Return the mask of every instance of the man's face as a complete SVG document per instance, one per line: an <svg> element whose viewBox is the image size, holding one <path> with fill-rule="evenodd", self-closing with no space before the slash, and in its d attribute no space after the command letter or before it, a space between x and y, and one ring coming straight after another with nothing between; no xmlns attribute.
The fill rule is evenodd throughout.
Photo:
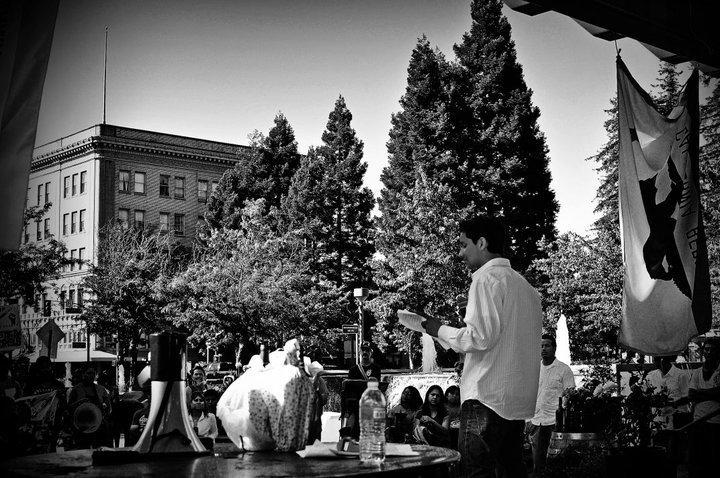
<svg viewBox="0 0 720 478"><path fill-rule="evenodd" d="M87 384L93 383L95 379L95 372L92 370L86 370L83 374L83 382Z"/></svg>
<svg viewBox="0 0 720 478"><path fill-rule="evenodd" d="M197 369L193 371L192 378L195 383L202 383L204 380L204 374L199 370Z"/></svg>
<svg viewBox="0 0 720 478"><path fill-rule="evenodd" d="M720 360L720 346L712 342L708 341L703 344L703 353L705 360L714 363Z"/></svg>
<svg viewBox="0 0 720 478"><path fill-rule="evenodd" d="M556 347L554 347L551 340L547 339L541 339L541 357L544 359L554 359L556 351Z"/></svg>
<svg viewBox="0 0 720 478"><path fill-rule="evenodd" d="M364 365L369 365L370 363L370 357L369 353L365 352L361 354L361 363Z"/></svg>
<svg viewBox="0 0 720 478"><path fill-rule="evenodd" d="M453 405L458 405L459 403L459 393L455 391L450 391L446 396L447 402Z"/></svg>
<svg viewBox="0 0 720 478"><path fill-rule="evenodd" d="M484 262L482 253L484 245L484 241L481 237L475 244L471 239L467 237L465 233L461 232L459 239L459 244L460 248L459 252L459 256L466 264L471 269L476 269L482 266ZM483 244L482 247L477 244Z"/></svg>

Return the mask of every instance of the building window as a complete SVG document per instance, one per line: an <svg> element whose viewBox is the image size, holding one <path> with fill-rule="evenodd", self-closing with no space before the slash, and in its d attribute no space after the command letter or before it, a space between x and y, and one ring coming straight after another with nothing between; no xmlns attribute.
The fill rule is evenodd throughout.
<svg viewBox="0 0 720 478"><path fill-rule="evenodd" d="M138 172L136 171L134 175L134 192L138 194L145 194L146 173L142 172Z"/></svg>
<svg viewBox="0 0 720 478"><path fill-rule="evenodd" d="M79 232L84 232L85 230L86 211L87 210L83 209L79 211Z"/></svg>
<svg viewBox="0 0 720 478"><path fill-rule="evenodd" d="M207 201L208 195L208 181L204 180L198 180L198 201L202 203L208 202Z"/></svg>
<svg viewBox="0 0 720 478"><path fill-rule="evenodd" d="M175 214L174 217L174 225L173 230L175 234L179 236L183 236L184 234L184 215L182 214Z"/></svg>
<svg viewBox="0 0 720 478"><path fill-rule="evenodd" d="M77 251L76 249L72 249L70 252L70 258L72 262L70 264L70 271L74 271L75 267L75 262Z"/></svg>
<svg viewBox="0 0 720 478"><path fill-rule="evenodd" d="M36 239L37 241L41 241L42 239L41 221L36 221Z"/></svg>
<svg viewBox="0 0 720 478"><path fill-rule="evenodd" d="M50 228L50 219L44 219L44 237L45 239L49 239L51 235Z"/></svg>
<svg viewBox="0 0 720 478"><path fill-rule="evenodd" d="M159 214L159 228L161 232L167 232L169 228L169 213L165 213L161 212Z"/></svg>
<svg viewBox="0 0 720 478"><path fill-rule="evenodd" d="M64 178L64 182L63 197L66 198L68 197L70 190L70 176L65 176Z"/></svg>
<svg viewBox="0 0 720 478"><path fill-rule="evenodd" d="M134 215L134 222L136 227L141 229L144 228L145 222L145 211L143 210L135 210Z"/></svg>
<svg viewBox="0 0 720 478"><path fill-rule="evenodd" d="M87 171L82 171L80 174L80 194L83 194L86 190L86 181Z"/></svg>
<svg viewBox="0 0 720 478"><path fill-rule="evenodd" d="M211 186L211 194L215 194L215 193L217 189L219 184L218 181L212 181Z"/></svg>
<svg viewBox="0 0 720 478"><path fill-rule="evenodd" d="M84 303L84 289L78 286L77 291L77 306L78 308L82 308Z"/></svg>
<svg viewBox="0 0 720 478"><path fill-rule="evenodd" d="M63 289L63 290L60 291L60 294L59 299L61 308L65 308L66 304L67 296L67 291Z"/></svg>
<svg viewBox="0 0 720 478"><path fill-rule="evenodd" d="M71 213L71 234L75 234L77 230L76 226L77 224L77 211L75 211Z"/></svg>
<svg viewBox="0 0 720 478"><path fill-rule="evenodd" d="M69 213L65 213L63 216L63 234L65 237L68 233L69 217L70 216Z"/></svg>
<svg viewBox="0 0 720 478"><path fill-rule="evenodd" d="M129 225L129 210L127 209L119 209L118 214L118 221L122 226L123 229L127 229Z"/></svg>
<svg viewBox="0 0 720 478"><path fill-rule="evenodd" d="M68 307L75 307L75 295L76 291L74 289L70 289L69 292Z"/></svg>
<svg viewBox="0 0 720 478"><path fill-rule="evenodd" d="M37 187L37 205L40 206L43 195L43 184L39 184Z"/></svg>
<svg viewBox="0 0 720 478"><path fill-rule="evenodd" d="M130 192L130 171L124 170L119 170L118 189L119 192L128 193Z"/></svg>
<svg viewBox="0 0 720 478"><path fill-rule="evenodd" d="M24 232L23 236L24 242L26 245L29 241L29 232L27 224L24 227Z"/></svg>
<svg viewBox="0 0 720 478"><path fill-rule="evenodd" d="M79 248L78 251L78 259L80 262L78 266L78 269L81 270L83 269L83 265L85 258L85 252L86 248Z"/></svg>
<svg viewBox="0 0 720 478"><path fill-rule="evenodd" d="M50 203L50 182L46 182L48 183L45 183L45 200L44 204L46 204Z"/></svg>
<svg viewBox="0 0 720 478"><path fill-rule="evenodd" d="M77 190L78 174L73 174L72 177L72 196L78 195L77 194Z"/></svg>
<svg viewBox="0 0 720 478"><path fill-rule="evenodd" d="M169 191L170 189L170 176L168 175L160 175L160 182L159 195L162 197L169 197L170 195Z"/></svg>
<svg viewBox="0 0 720 478"><path fill-rule="evenodd" d="M177 199L184 199L185 195L185 178L183 177L177 177L176 175L175 180L174 197Z"/></svg>

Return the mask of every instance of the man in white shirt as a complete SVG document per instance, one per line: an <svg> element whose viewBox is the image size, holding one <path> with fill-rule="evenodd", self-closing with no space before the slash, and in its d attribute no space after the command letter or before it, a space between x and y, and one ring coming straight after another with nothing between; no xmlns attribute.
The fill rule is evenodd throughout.
<svg viewBox="0 0 720 478"><path fill-rule="evenodd" d="M703 346L703 353L705 360L701 368L693 370L689 387L689 399L695 403L694 410L694 420L716 413L714 416L692 427L689 436L689 478L713 476L717 473L717 460L720 449L720 414L716 414L720 411L720 340L714 338L706 341Z"/></svg>
<svg viewBox="0 0 720 478"><path fill-rule="evenodd" d="M543 334L541 342L541 360L538 392L534 415L528 427L528 432L530 433L533 452L533 476L541 476L545 465L547 452L551 436L556 427L556 414L558 407L559 399L564 391L569 388L576 388L573 373L568 365L556 359L555 355L557 347L555 337L549 334Z"/></svg>
<svg viewBox="0 0 720 478"><path fill-rule="evenodd" d="M509 477L527 476L522 457L523 436L525 421L534 415L539 373L539 364L536 357L537 344L541 338L542 312L539 294L522 276L511 268L508 260L502 257L506 230L500 220L486 216L480 216L460 223L460 255L473 272L464 321L467 327L457 328L444 325L437 319L429 319L422 323L427 333L438 338L439 344L465 354L461 388L462 405L458 448L462 456L462 475L470 477L495 477L496 466Z"/></svg>
<svg viewBox="0 0 720 478"><path fill-rule="evenodd" d="M668 401L660 410L656 418L661 423L663 428L672 429L680 428L691 421L690 407L688 401L690 374L674 365L677 355L653 357L653 362L658 368L649 372L646 378L647 383L655 388L654 394L667 394Z"/></svg>

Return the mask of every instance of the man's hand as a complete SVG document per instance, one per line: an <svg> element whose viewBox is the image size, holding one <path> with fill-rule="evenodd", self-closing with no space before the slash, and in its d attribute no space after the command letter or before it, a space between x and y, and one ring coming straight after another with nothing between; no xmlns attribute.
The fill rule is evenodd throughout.
<svg viewBox="0 0 720 478"><path fill-rule="evenodd" d="M433 318L429 318L424 321L421 324L425 330L428 334L434 337L438 337L438 333L439 329L442 324L440 320Z"/></svg>

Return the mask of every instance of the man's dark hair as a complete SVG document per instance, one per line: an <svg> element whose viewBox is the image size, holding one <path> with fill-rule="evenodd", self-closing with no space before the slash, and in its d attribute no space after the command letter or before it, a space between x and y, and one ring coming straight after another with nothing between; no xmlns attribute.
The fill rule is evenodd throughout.
<svg viewBox="0 0 720 478"><path fill-rule="evenodd" d="M474 217L463 220L459 226L460 232L465 234L475 244L482 236L486 239L488 252L502 254L505 246L505 238L506 234L504 222L498 218L490 217L486 215L479 215Z"/></svg>
<svg viewBox="0 0 720 478"><path fill-rule="evenodd" d="M543 334L541 338L543 340L549 340L554 348L557 348L556 337L550 334Z"/></svg>

